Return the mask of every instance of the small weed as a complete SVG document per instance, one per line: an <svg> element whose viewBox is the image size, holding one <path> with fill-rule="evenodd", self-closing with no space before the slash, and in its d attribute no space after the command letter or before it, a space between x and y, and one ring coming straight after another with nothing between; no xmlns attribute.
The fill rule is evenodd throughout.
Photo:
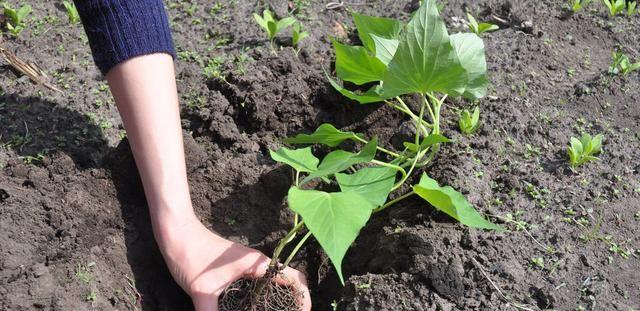
<svg viewBox="0 0 640 311"><path fill-rule="evenodd" d="M80 17L76 7L75 4L68 1L63 1L63 4L66 10L67 15L70 23L72 24L76 24L80 22Z"/></svg>
<svg viewBox="0 0 640 311"><path fill-rule="evenodd" d="M223 69L226 59L222 56L218 56L209 59L206 65L203 69L203 73L206 78L211 79L218 79L222 81L226 82L226 77L224 73Z"/></svg>
<svg viewBox="0 0 640 311"><path fill-rule="evenodd" d="M6 26L10 33L15 36L18 36L20 32L25 29L26 25L26 16L32 12L32 7L29 5L24 5L18 9L14 9L6 3L3 4L4 10L4 14L8 19Z"/></svg>
<svg viewBox="0 0 640 311"><path fill-rule="evenodd" d="M604 4L606 5L609 10L609 15L612 17L617 15L623 11L625 9L626 5L626 1L624 0L603 0Z"/></svg>
<svg viewBox="0 0 640 311"><path fill-rule="evenodd" d="M466 109L462 110L459 119L458 125L461 132L468 135L475 133L478 129L480 125L479 119L480 117L480 112L479 107L475 107L473 113Z"/></svg>
<svg viewBox="0 0 640 311"><path fill-rule="evenodd" d="M271 45L272 52L275 54L276 52L274 45L275 37L276 39L277 34L288 27L293 25L297 20L293 17L286 17L280 20L276 19L273 14L270 10L264 10L262 16L255 13L253 15L256 21L266 33Z"/></svg>
<svg viewBox="0 0 640 311"><path fill-rule="evenodd" d="M591 161L599 160L595 155L601 152L601 147L603 138L603 134L599 134L592 138L591 134L584 133L580 139L574 138L576 137L571 137L571 142L568 151L570 162L571 168L574 169L579 166Z"/></svg>
<svg viewBox="0 0 640 311"><path fill-rule="evenodd" d="M618 50L612 53L613 62L609 69L609 73L612 75L617 75L619 74L626 75L632 72L640 69L640 62L632 63L628 56L621 51L622 50Z"/></svg>
<svg viewBox="0 0 640 311"><path fill-rule="evenodd" d="M489 32L499 30L499 26L498 26L494 24L484 22L478 23L476 19L469 13L467 13L467 26L469 27L470 31L478 35L480 35L486 32Z"/></svg>
<svg viewBox="0 0 640 311"><path fill-rule="evenodd" d="M545 267L544 258L542 257L535 257L531 259L531 264L535 267L536 267L540 269L544 269Z"/></svg>
<svg viewBox="0 0 640 311"><path fill-rule="evenodd" d="M75 275L76 279L80 281L85 283L89 283L92 279L91 274L91 268L95 266L95 262L90 262L86 265L79 264L76 266Z"/></svg>
<svg viewBox="0 0 640 311"><path fill-rule="evenodd" d="M299 45L301 41L309 36L308 32L303 30L301 23L298 22L293 25L292 30L292 42L296 55L299 53L300 49Z"/></svg>
<svg viewBox="0 0 640 311"><path fill-rule="evenodd" d="M576 13L581 10L592 1L590 0L571 0L571 9L573 13Z"/></svg>

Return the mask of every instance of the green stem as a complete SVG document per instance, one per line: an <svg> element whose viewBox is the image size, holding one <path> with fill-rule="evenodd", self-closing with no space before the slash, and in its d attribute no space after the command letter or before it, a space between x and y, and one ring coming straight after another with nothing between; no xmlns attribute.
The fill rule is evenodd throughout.
<svg viewBox="0 0 640 311"><path fill-rule="evenodd" d="M376 160L375 159L371 161L371 163L382 166L387 167L394 169L398 171L402 174L402 178L401 181L406 180L407 176L408 176L406 171L401 167L400 166ZM392 191L395 190L401 186L403 186L401 182L395 185L392 189Z"/></svg>
<svg viewBox="0 0 640 311"><path fill-rule="evenodd" d="M377 213L398 202L414 194L415 193L413 190L392 200L377 208L373 210L373 213Z"/></svg>
<svg viewBox="0 0 640 311"><path fill-rule="evenodd" d="M295 256L299 250L310 236L312 235L311 231L309 231L298 243L292 251L288 257L283 264L284 267L287 267L291 261Z"/></svg>
<svg viewBox="0 0 640 311"><path fill-rule="evenodd" d="M401 157L401 155L379 146L376 146L377 150L378 150L396 158ZM366 144L370 142L364 139L363 139L356 135L354 135L354 139L364 144Z"/></svg>
<svg viewBox="0 0 640 311"><path fill-rule="evenodd" d="M304 220L302 220L293 228L287 234L283 239L282 238L274 251L274 252L273 256L269 265L269 267L274 267L277 265L279 256L286 245L291 241L291 237L295 235L303 226L304 224Z"/></svg>
<svg viewBox="0 0 640 311"><path fill-rule="evenodd" d="M423 123L426 122L421 118L420 118L411 111L411 110L402 99L398 96L396 99L404 110L403 111L411 117L418 125L418 129L419 129L424 132L424 136L428 136L429 132L426 128Z"/></svg>

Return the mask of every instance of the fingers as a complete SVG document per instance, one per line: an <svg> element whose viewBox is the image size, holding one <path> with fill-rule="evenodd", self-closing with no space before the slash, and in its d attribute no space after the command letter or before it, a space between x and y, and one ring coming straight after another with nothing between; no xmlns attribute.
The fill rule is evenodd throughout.
<svg viewBox="0 0 640 311"><path fill-rule="evenodd" d="M218 305L218 297L215 295L199 295L201 296L196 296L192 297L192 301L195 309L195 311L217 311L219 310Z"/></svg>
<svg viewBox="0 0 640 311"><path fill-rule="evenodd" d="M301 272L288 267L283 270L283 274L276 278L276 282L281 285L289 286L293 285L296 289L301 291L301 302L303 307L303 311L311 311L311 298L309 290L307 284L306 276Z"/></svg>

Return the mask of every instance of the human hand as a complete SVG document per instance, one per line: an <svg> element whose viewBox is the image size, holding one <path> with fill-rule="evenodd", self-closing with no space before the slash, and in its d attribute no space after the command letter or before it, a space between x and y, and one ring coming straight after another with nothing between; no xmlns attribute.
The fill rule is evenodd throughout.
<svg viewBox="0 0 640 311"><path fill-rule="evenodd" d="M235 281L243 277L257 278L265 274L270 259L260 252L225 239L208 230L200 221L194 218L181 224L156 233L156 238L169 268L175 280L190 296L197 311L218 311L218 300L225 288ZM290 268L285 268L281 282L292 284L302 292L303 311L311 311L311 302L305 276L300 272Z"/></svg>

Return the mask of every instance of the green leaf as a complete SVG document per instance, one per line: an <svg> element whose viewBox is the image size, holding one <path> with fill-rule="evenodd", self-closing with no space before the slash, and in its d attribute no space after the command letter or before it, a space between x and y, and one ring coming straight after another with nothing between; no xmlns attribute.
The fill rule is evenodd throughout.
<svg viewBox="0 0 640 311"><path fill-rule="evenodd" d="M297 136L284 139L285 143L296 144L313 144L318 143L326 145L330 147L336 147L345 140L351 139L356 141L358 137L363 137L363 135L352 132L346 132L338 130L331 124L326 123L321 125L311 134L298 134Z"/></svg>
<svg viewBox="0 0 640 311"><path fill-rule="evenodd" d="M451 186L440 187L437 182L423 173L419 184L413 186L414 192L439 210L447 214L465 225L470 227L487 229L502 230L502 228L492 223L486 219L479 213L472 206L463 195L455 190Z"/></svg>
<svg viewBox="0 0 640 311"><path fill-rule="evenodd" d="M388 39L380 37L376 35L372 34L371 37L373 39L375 46L375 56L386 66L389 64L396 52L397 48L399 44L399 41L395 39Z"/></svg>
<svg viewBox="0 0 640 311"><path fill-rule="evenodd" d="M380 81L386 69L385 64L379 59L369 53L364 47L356 46L350 46L342 44L332 39L336 55L336 73L338 77L345 81L349 81L359 85L375 81Z"/></svg>
<svg viewBox="0 0 640 311"><path fill-rule="evenodd" d="M295 18L291 17L285 17L277 22L277 31L279 32L284 29L292 25L297 21Z"/></svg>
<svg viewBox="0 0 640 311"><path fill-rule="evenodd" d="M326 76L332 86L340 93L344 96L352 100L359 102L360 104L364 104L380 102L390 97L382 96L381 91L382 89L380 85L376 85L372 87L363 94L359 94L355 92L349 90L345 88L333 79L327 74Z"/></svg>
<svg viewBox="0 0 640 311"><path fill-rule="evenodd" d="M32 12L32 7L29 5L24 5L18 10L17 15L19 22L22 22L26 16Z"/></svg>
<svg viewBox="0 0 640 311"><path fill-rule="evenodd" d="M377 138L375 138L365 145L359 153L353 153L342 150L337 150L330 153L324 158L318 167L318 170L312 173L304 179L302 183L304 183L314 178L323 177L343 171L354 165L370 162L375 157L377 145Z"/></svg>
<svg viewBox="0 0 640 311"><path fill-rule="evenodd" d="M570 141L571 147L572 150L578 155L582 155L583 151L583 145L581 141L574 137L571 137Z"/></svg>
<svg viewBox="0 0 640 311"><path fill-rule="evenodd" d="M270 150L271 158L275 161L286 164L292 167L296 170L300 172L312 172L316 170L318 165L319 161L311 152L311 147L300 149L290 149L283 147L276 151Z"/></svg>
<svg viewBox="0 0 640 311"><path fill-rule="evenodd" d="M277 34L279 30L278 28L278 24L275 21L271 20L269 21L267 21L268 33L270 41L271 40L273 40Z"/></svg>
<svg viewBox="0 0 640 311"><path fill-rule="evenodd" d="M446 26L439 15L434 0L423 0L420 8L411 19L397 49L385 75L383 81L385 96L395 96L412 93L423 93L436 91L453 95L464 92L464 85L467 78L462 67L457 60L447 32Z"/></svg>
<svg viewBox="0 0 640 311"><path fill-rule="evenodd" d="M386 201L389 194L395 183L395 179L397 171L391 168L385 167L365 167L352 174L335 173L335 176L340 188L344 192L354 192L360 194L371 203L373 207L377 207L383 205Z"/></svg>
<svg viewBox="0 0 640 311"><path fill-rule="evenodd" d="M356 13L352 13L359 37L365 48L372 52L376 52L375 44L372 38L372 35L388 39L397 39L402 29L402 23L397 20L386 18L362 15Z"/></svg>
<svg viewBox="0 0 640 311"><path fill-rule="evenodd" d="M269 30L269 28L265 19L256 13L252 13L254 18L261 28L268 32ZM264 12L263 14L265 14Z"/></svg>
<svg viewBox="0 0 640 311"><path fill-rule="evenodd" d="M448 138L442 135L438 134L431 134L424 138L421 142L418 149L423 150L436 144L441 143L447 143L452 141ZM414 143L404 142L404 146L413 152L417 152L418 148Z"/></svg>
<svg viewBox="0 0 640 311"><path fill-rule="evenodd" d="M478 26L478 33L481 34L487 32L489 32L494 31L499 29L499 26L489 23L480 23Z"/></svg>
<svg viewBox="0 0 640 311"><path fill-rule="evenodd" d="M341 266L342 261L347 251L369 219L374 207L363 197L359 194L354 192L344 192L330 193L313 190L301 190L293 186L288 192L288 202L291 209L301 215L307 227L317 240L333 263L340 279L344 283Z"/></svg>
<svg viewBox="0 0 640 311"><path fill-rule="evenodd" d="M451 35L450 40L455 52L460 63L464 69L463 77L465 77L465 81L459 86L453 86L451 95L459 94L468 99L474 100L485 96L487 91L486 63L484 43L476 34L468 33Z"/></svg>

